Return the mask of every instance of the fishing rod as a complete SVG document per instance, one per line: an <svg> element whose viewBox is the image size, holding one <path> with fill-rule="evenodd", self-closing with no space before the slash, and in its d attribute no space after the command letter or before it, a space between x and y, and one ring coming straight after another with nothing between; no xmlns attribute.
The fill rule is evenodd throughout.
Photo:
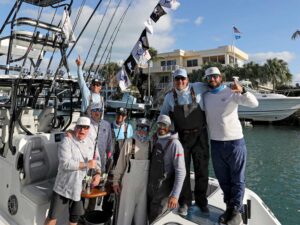
<svg viewBox="0 0 300 225"><path fill-rule="evenodd" d="M90 46L89 50L83 64L82 68L84 68L88 58L90 54L92 48L95 42L96 38L98 35L98 33L105 17L111 2L111 0L109 0L109 4L108 4L101 20L98 27L93 40L91 45Z"/></svg>
<svg viewBox="0 0 300 225"><path fill-rule="evenodd" d="M110 42L111 42L111 45L110 51L109 51L105 60L104 65L105 65L109 56L109 53L111 53L112 49L112 47L115 41L121 27L127 13L134 0L132 0L126 9L123 13L117 24L117 25L112 33L110 38L103 53L96 69L95 73L96 75L99 69L104 55L107 50L108 47ZM114 38L112 42L111 41L112 39L113 38Z"/></svg>
<svg viewBox="0 0 300 225"><path fill-rule="evenodd" d="M96 6L92 13L85 24L83 28L78 36L69 52L68 51L67 58L68 58L77 44L83 33L90 22L91 18L92 18L99 7L103 0L99 0L99 1Z"/></svg>
<svg viewBox="0 0 300 225"><path fill-rule="evenodd" d="M92 63L88 71L88 75L86 79L86 81L89 79L91 70L92 69L99 54L101 48L106 36L112 22L121 3L123 1L121 0L120 0L108 24L103 36L96 53L93 61L92 62Z"/></svg>

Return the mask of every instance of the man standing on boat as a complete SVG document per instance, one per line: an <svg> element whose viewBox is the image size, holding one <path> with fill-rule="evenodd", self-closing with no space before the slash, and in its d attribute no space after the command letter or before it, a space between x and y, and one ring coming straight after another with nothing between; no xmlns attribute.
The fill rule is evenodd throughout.
<svg viewBox="0 0 300 225"><path fill-rule="evenodd" d="M186 174L183 148L178 138L178 133L171 133L170 129L171 127L171 121L168 115L159 115L157 122L158 127L157 129L157 133L154 139L154 147L151 153L148 186L147 190L148 196L148 218L151 225L157 218L169 209L173 209L177 207L179 197Z"/></svg>
<svg viewBox="0 0 300 225"><path fill-rule="evenodd" d="M233 225L237 225L242 224L242 220L241 213L243 209L243 200L245 189L245 171L247 150L243 136L242 127L238 117L238 105L248 106L253 108L258 106L258 102L256 98L252 93L248 92L235 80L231 88L228 87L222 84L222 75L217 67L210 67L205 72L205 77L210 89L204 96L204 102L208 127L210 134L211 152L213 165L215 173L221 188L224 193L224 201L227 207L225 213L219 217L219 222L224 224Z"/></svg>
<svg viewBox="0 0 300 225"><path fill-rule="evenodd" d="M68 138L64 138L59 146L58 153L59 165L55 183L54 185L52 198L48 215L44 225L55 225L58 217L60 217L61 213L68 209L69 213L69 221L71 225L77 225L80 216L84 214L83 205L81 201L82 182L86 174L88 169L96 169L96 173L93 177L92 185L98 185L100 181L100 161L94 159L94 143L87 137L90 130L90 119L87 117L80 117L77 121L74 131L74 135Z"/></svg>
<svg viewBox="0 0 300 225"><path fill-rule="evenodd" d="M124 108L118 108L116 111L116 115L115 120L111 123L112 131L112 135L115 142L114 146L113 157L114 165L116 165L120 152L120 150L122 147L124 143L127 138L132 138L133 134L133 129L131 125L132 124L126 123L127 114L127 110Z"/></svg>
<svg viewBox="0 0 300 225"><path fill-rule="evenodd" d="M101 97L102 81L96 78L93 79L91 83L90 90L88 87L84 79L82 70L81 65L82 63L79 55L77 59L76 58L76 62L78 69L78 81L80 89L82 95L82 99L81 110L82 114L86 114L90 116L90 106L93 104L100 104L102 109L104 110L104 101L102 95Z"/></svg>
<svg viewBox="0 0 300 225"><path fill-rule="evenodd" d="M179 139L183 146L184 150L186 170L186 176L179 200L179 214L183 216L187 216L187 211L192 202L192 194L190 180L190 175L191 157L193 160L194 169L195 175L195 184L194 193L196 205L199 207L202 213L209 214L208 202L206 197L206 193L208 185L208 172L209 152L208 139L205 114L203 110L203 105L202 94L207 90L207 86L202 83L189 83L186 69L178 69L173 72L174 84L174 89L166 94L163 104L161 108L160 114L170 115L174 122L175 129L179 135Z"/></svg>
<svg viewBox="0 0 300 225"><path fill-rule="evenodd" d="M120 194L120 198L117 216L117 225L131 225L133 222L137 225L147 225L147 189L149 166L149 159L151 147L149 135L150 129L150 124L148 120L143 118L137 120L136 125L136 129L133 139L126 139L126 140L122 148L114 171L113 186L114 191L116 194Z"/></svg>

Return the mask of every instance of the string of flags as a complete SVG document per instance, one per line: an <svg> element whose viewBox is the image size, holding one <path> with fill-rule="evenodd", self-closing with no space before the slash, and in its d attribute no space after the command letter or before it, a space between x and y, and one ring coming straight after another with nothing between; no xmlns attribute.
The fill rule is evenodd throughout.
<svg viewBox="0 0 300 225"><path fill-rule="evenodd" d="M116 76L121 91L127 90L132 84L129 78L133 76L136 66L143 68L147 67L147 64L151 57L149 50L150 47L148 39L147 34L153 34L153 29L152 22L156 23L163 15L167 14L164 8L168 8L174 10L176 10L181 4L176 0L160 0L152 12L149 19L144 23L145 27L140 36L137 42L134 46L129 57L125 61L122 66L122 68L118 72Z"/></svg>

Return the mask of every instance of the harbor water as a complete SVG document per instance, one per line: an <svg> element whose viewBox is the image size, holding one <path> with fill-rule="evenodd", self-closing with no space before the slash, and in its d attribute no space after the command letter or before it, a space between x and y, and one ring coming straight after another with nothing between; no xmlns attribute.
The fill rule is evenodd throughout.
<svg viewBox="0 0 300 225"><path fill-rule="evenodd" d="M254 125L254 128L243 128L248 150L248 155L246 171L246 179L247 187L252 190L262 198L262 199L273 212L280 222L284 225L296 225L300 224L300 127L293 127L266 125Z"/></svg>
<svg viewBox="0 0 300 225"><path fill-rule="evenodd" d="M272 211L278 219L283 225L300 225L300 127L265 125L255 125L251 128L244 128L244 134L248 151L246 173L246 183L247 187L256 193L266 204ZM210 164L210 176L214 177L214 174L211 161ZM114 116L110 116L106 118L110 121L112 121ZM131 122L134 127L135 123L134 118Z"/></svg>

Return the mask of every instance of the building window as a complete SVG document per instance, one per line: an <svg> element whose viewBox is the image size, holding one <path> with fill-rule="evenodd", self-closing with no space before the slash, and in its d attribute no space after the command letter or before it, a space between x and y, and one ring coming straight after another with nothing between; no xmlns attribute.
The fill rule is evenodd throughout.
<svg viewBox="0 0 300 225"><path fill-rule="evenodd" d="M211 62L217 62L223 64L225 64L225 55L219 55L215 56L205 57L202 58L203 64L205 64Z"/></svg>
<svg viewBox="0 0 300 225"><path fill-rule="evenodd" d="M219 55L218 58L218 62L222 64L225 64L225 55Z"/></svg>
<svg viewBox="0 0 300 225"><path fill-rule="evenodd" d="M161 67L162 71L171 71L176 69L176 60L168 60L166 61L161 61Z"/></svg>
<svg viewBox="0 0 300 225"><path fill-rule="evenodd" d="M187 67L194 67L198 66L198 60L197 59L193 59L191 60L187 60Z"/></svg>

